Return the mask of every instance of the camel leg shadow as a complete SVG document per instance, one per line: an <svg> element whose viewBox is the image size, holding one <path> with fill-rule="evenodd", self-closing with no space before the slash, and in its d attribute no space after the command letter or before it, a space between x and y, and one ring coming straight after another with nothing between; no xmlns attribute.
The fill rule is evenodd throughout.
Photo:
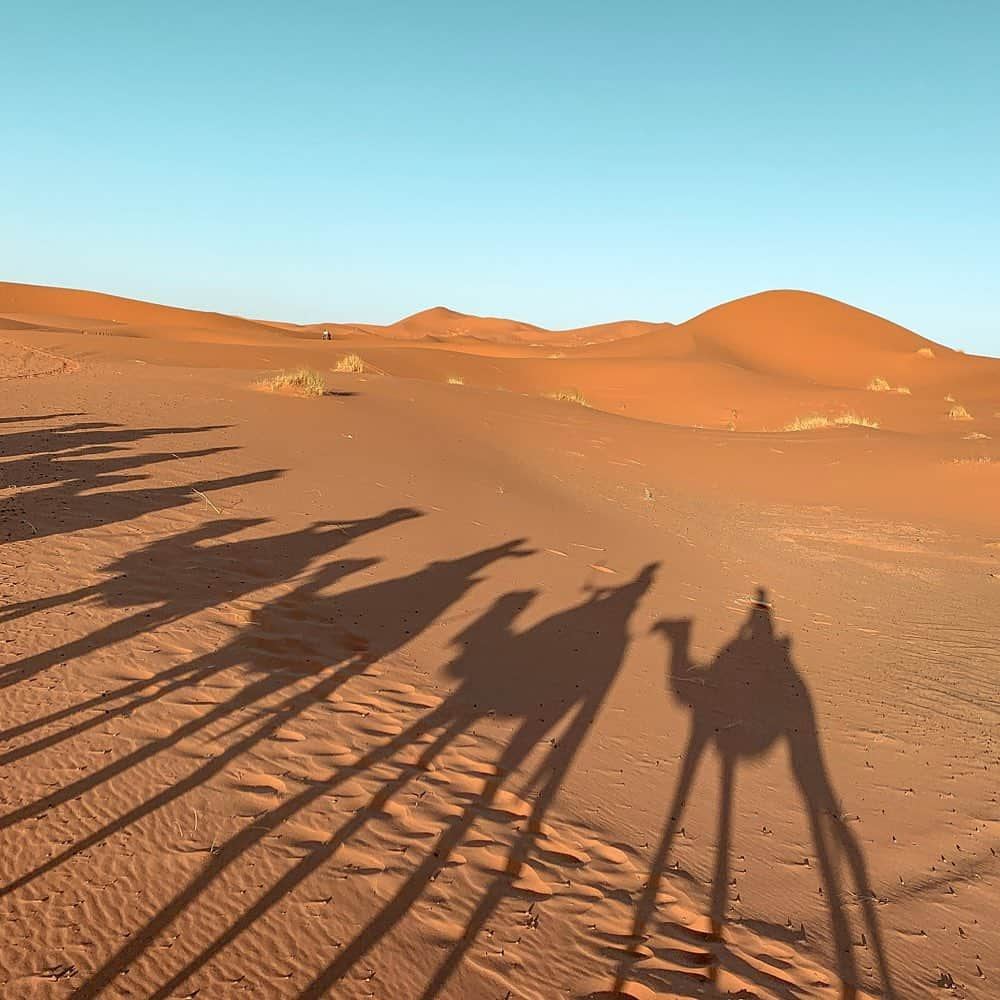
<svg viewBox="0 0 1000 1000"><path fill-rule="evenodd" d="M804 804L825 889L842 1000L853 1000L857 996L859 979L847 915L843 903L843 893L835 856L838 851L846 861L869 935L884 994L887 1000L895 1000L896 995L874 902L875 898L862 852L853 833L848 829L823 759L822 750L814 733L806 732L788 740L791 764Z"/></svg>
<svg viewBox="0 0 1000 1000"><path fill-rule="evenodd" d="M709 742L708 733L696 726L692 729L682 761L682 767L668 815L668 821L652 862L650 874L636 908L635 915L629 937L633 946L623 957L616 971L612 992L622 992L629 977L631 968L635 960L634 947L640 944L656 908L656 900L670 854L690 793L698 767Z"/></svg>
<svg viewBox="0 0 1000 1000"><path fill-rule="evenodd" d="M595 718L599 704L581 708L554 747L550 750L519 792L522 799L538 788L532 809L508 853L504 871L494 880L469 918L463 933L422 994L420 1000L431 1000L438 996L477 938L482 929L509 891L512 882L519 877L542 829L542 824L569 770L576 752ZM527 739L529 744L538 742L544 734L538 733Z"/></svg>

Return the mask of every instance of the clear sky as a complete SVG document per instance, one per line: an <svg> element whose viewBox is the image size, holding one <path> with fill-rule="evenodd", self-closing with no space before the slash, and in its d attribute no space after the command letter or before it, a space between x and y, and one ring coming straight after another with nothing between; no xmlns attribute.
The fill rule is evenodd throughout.
<svg viewBox="0 0 1000 1000"><path fill-rule="evenodd" d="M1000 355L1000 5L994 0L895 0L670 2L666 0L380 0L256 2L252 0L7 0L0 18L0 278L90 288L175 304L295 321L346 320L388 321L435 304L562 327L626 318L679 321L722 301L771 287L809 288L870 309L951 346Z"/></svg>

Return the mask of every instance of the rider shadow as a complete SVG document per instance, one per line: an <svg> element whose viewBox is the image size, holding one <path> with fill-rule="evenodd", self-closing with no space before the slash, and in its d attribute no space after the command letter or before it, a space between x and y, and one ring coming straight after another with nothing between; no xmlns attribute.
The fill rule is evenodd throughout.
<svg viewBox="0 0 1000 1000"><path fill-rule="evenodd" d="M895 996L866 862L859 843L847 825L825 763L810 692L791 658L791 637L776 634L766 591L762 587L738 633L707 666L694 666L689 657L691 619L660 621L653 629L663 634L670 648L668 683L674 697L691 711L691 728L667 822L652 865L649 880L636 907L631 940L640 944L655 911L657 894L699 765L707 750L714 748L720 760L718 832L709 907L712 940L717 944L708 958L710 980L717 983L720 961L738 963L742 974L754 976L755 970L726 951L722 945L730 866L735 771L738 763L760 757L785 740L791 768L810 828L829 913L842 1000L856 998L860 983L837 861L845 860L862 913L885 998ZM613 992L623 992L636 956L630 951L619 964Z"/></svg>
<svg viewBox="0 0 1000 1000"><path fill-rule="evenodd" d="M317 559L324 558L358 538L423 515L412 508L401 508L353 521L323 521L281 535L232 537L265 523L264 519L232 518L212 520L127 553L106 568L110 575L100 582L50 597L7 605L0 612L0 624L47 609L92 601L108 609L137 609L91 633L53 645L0 668L0 689L33 678L58 664L128 641L143 633L174 623L207 609L221 607L261 589L295 578ZM0 731L2 740L18 736L40 724L36 719L23 727ZM191 664L175 668L174 678L191 673ZM168 679L159 675L157 684Z"/></svg>

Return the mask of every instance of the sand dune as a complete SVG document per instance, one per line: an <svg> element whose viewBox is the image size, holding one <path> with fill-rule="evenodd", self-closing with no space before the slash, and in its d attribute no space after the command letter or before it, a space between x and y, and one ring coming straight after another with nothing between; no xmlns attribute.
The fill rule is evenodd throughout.
<svg viewBox="0 0 1000 1000"><path fill-rule="evenodd" d="M763 1000L996 996L999 971L1000 806L995 783L1000 573L1000 361L964 356L853 307L802 292L772 292L729 303L678 325L626 323L562 333L435 309L384 328L342 323L327 344L316 326L260 322L89 293L0 284L0 625L0 925L2 997L361 997L655 1000L736 996ZM259 376L302 364L321 370L331 391L313 399L253 390ZM794 416L854 411L881 424L782 431ZM367 373L334 372L345 352L361 354ZM575 388L589 405L546 397Z"/></svg>
<svg viewBox="0 0 1000 1000"><path fill-rule="evenodd" d="M505 343L578 345L612 341L641 334L662 325L631 320L560 330L552 330L513 320L464 314L439 306L413 315L388 326L367 328L386 336L413 339L469 339Z"/></svg>
<svg viewBox="0 0 1000 1000"><path fill-rule="evenodd" d="M25 319L38 326L47 325L69 329L85 329L99 326L180 329L194 329L219 332L268 329L267 325L218 313L205 312L149 303L102 293L59 288L0 282L0 321Z"/></svg>

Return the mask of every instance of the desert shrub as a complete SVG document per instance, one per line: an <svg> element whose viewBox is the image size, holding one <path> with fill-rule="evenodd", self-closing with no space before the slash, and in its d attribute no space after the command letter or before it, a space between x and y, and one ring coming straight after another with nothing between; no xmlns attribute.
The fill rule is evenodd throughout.
<svg viewBox="0 0 1000 1000"><path fill-rule="evenodd" d="M579 390L574 389L564 390L549 394L549 398L561 401L574 403L584 406L589 406L588 402Z"/></svg>
<svg viewBox="0 0 1000 1000"><path fill-rule="evenodd" d="M464 385L464 378L460 376L448 376L447 383L451 385Z"/></svg>
<svg viewBox="0 0 1000 1000"><path fill-rule="evenodd" d="M804 431L825 428L831 426L831 421L826 416L812 415L796 417L781 429L785 431Z"/></svg>
<svg viewBox="0 0 1000 1000"><path fill-rule="evenodd" d="M950 409L947 415L949 419L964 421L973 419L972 415L969 412L962 404L955 404Z"/></svg>
<svg viewBox="0 0 1000 1000"><path fill-rule="evenodd" d="M875 429L879 427L878 421L849 411L832 418L816 414L797 417L781 429L785 431L804 431L827 428L834 426L860 426Z"/></svg>
<svg viewBox="0 0 1000 1000"><path fill-rule="evenodd" d="M866 388L872 391L887 392L891 391L892 388L890 384L886 379L879 376L876 376L870 380Z"/></svg>
<svg viewBox="0 0 1000 1000"><path fill-rule="evenodd" d="M364 373L365 369L365 364L362 358L354 352L341 358L337 363L335 371L339 373L353 373L355 374Z"/></svg>
<svg viewBox="0 0 1000 1000"><path fill-rule="evenodd" d="M859 426L874 429L878 429L880 425L878 421L858 414L851 411L849 411L834 418L834 423L839 426Z"/></svg>
<svg viewBox="0 0 1000 1000"><path fill-rule="evenodd" d="M322 375L314 370L306 368L301 368L290 371L283 371L260 381L258 385L271 391L286 391L305 396L322 396L327 389Z"/></svg>

